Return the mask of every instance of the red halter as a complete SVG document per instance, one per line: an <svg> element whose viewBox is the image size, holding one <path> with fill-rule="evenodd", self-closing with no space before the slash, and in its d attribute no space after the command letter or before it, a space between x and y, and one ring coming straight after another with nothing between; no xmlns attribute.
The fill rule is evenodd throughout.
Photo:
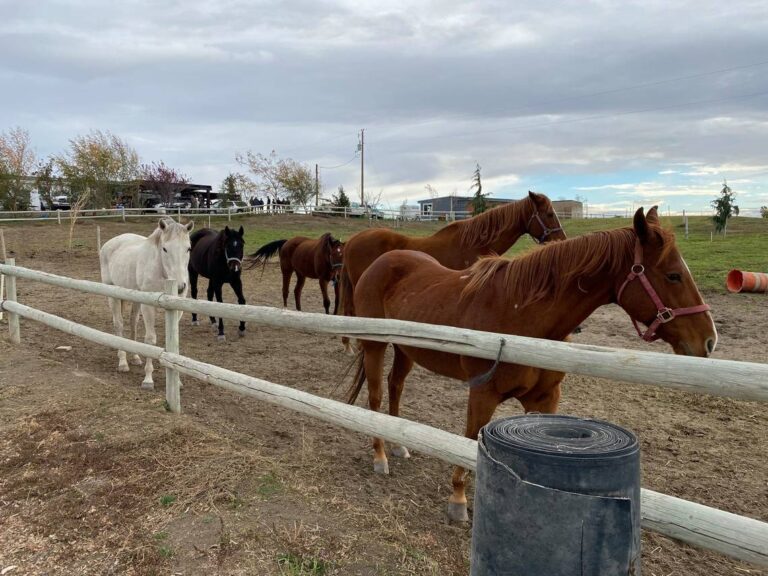
<svg viewBox="0 0 768 576"><path fill-rule="evenodd" d="M664 324L671 321L676 317L709 311L711 306L704 304L690 307L671 309L665 306L647 278L643 264L643 250L638 238L635 247L634 263L630 272L618 291L617 303L620 303L621 295L628 284L635 279L639 279L646 292L653 302L657 309L656 317L644 334L640 329L637 321L633 317L631 319L640 337L644 340L650 342L657 340L656 330L660 324Z"/></svg>

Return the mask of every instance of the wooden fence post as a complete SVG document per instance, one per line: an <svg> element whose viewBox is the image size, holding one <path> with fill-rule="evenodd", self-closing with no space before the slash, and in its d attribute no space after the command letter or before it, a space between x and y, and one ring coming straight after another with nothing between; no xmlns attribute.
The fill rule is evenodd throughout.
<svg viewBox="0 0 768 576"><path fill-rule="evenodd" d="M59 226L61 223L61 210L56 210L57 215L57 219Z"/></svg>
<svg viewBox="0 0 768 576"><path fill-rule="evenodd" d="M97 254L100 253L101 245L101 243L100 226L96 226L96 230L97 250Z"/></svg>
<svg viewBox="0 0 768 576"><path fill-rule="evenodd" d="M180 312L173 310L165 310L165 350L171 353L179 354L179 324ZM166 368L166 401L171 412L176 413L181 413L180 390L180 381L179 372L171 368ZM178 296L177 284L176 280L165 280L165 293L172 296Z"/></svg>
<svg viewBox="0 0 768 576"><path fill-rule="evenodd" d="M122 217L122 221L124 222L126 221L125 206L123 206L121 207Z"/></svg>
<svg viewBox="0 0 768 576"><path fill-rule="evenodd" d="M230 206L227 210L228 220L229 221L231 222L231 208Z"/></svg>
<svg viewBox="0 0 768 576"><path fill-rule="evenodd" d="M15 344L20 344L20 333L19 318L17 314L8 311L9 332L11 342ZM7 282L7 300L13 302L17 302L16 277L9 274ZM5 261L10 266L15 266L15 258L10 258Z"/></svg>

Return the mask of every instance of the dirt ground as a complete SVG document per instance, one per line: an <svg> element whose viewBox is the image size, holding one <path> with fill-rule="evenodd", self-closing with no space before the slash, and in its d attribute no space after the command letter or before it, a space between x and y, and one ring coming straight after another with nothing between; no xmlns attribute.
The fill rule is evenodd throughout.
<svg viewBox="0 0 768 576"><path fill-rule="evenodd" d="M391 476L374 475L368 438L186 378L182 391L183 415L174 417L164 410L164 371L155 370L156 392L140 391L141 368L118 374L116 352L28 321L22 321L22 346L11 346L4 325L0 338L0 569L5 574L349 574L353 575L468 574L470 527L448 526L443 513L450 488L450 465L415 452L410 460L390 459ZM768 522L768 412L759 404L571 375L565 379L560 413L606 419L633 430L641 439L644 487ZM182 354L326 397L341 398L343 387L337 387L349 362L337 338L248 325L247 336L238 340L236 323L226 322L227 342L217 344L208 326L192 327L184 314L181 330ZM5 228L6 241L20 265L78 278L99 280L93 222L76 226L74 251L66 252L66 227L53 224ZM766 362L766 296L707 294L721 338L715 357ZM416 367L405 385L403 417L462 434L467 394L460 383L436 376ZM765 574L757 568L643 532L643 571L651 576ZM22 280L17 288L21 302L109 332L112 322L104 299ZM669 352L664 343L646 344L638 340L626 315L617 307L604 307L591 317L573 341ZM244 272L245 294L249 304L282 306L278 266L270 265L265 272ZM149 232L151 223L100 223L103 241L125 231ZM322 312L319 288L309 280L304 291L304 311ZM510 402L498 408L497 417L521 413L520 405ZM276 226L274 219L259 219L245 225ZM324 223L312 221L307 232L319 234ZM230 289L225 287L225 301L235 302ZM73 346L71 351L55 351L59 345Z"/></svg>

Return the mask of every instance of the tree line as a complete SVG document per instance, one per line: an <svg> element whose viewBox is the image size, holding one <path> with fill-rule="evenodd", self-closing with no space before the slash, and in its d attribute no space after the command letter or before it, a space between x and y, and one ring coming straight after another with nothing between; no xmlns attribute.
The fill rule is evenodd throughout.
<svg viewBox="0 0 768 576"><path fill-rule="evenodd" d="M140 207L140 190L148 191L157 195L163 203L171 203L181 186L189 183L189 177L161 161L142 162L137 151L123 139L113 133L96 130L72 138L63 152L40 159L33 148L29 132L19 126L0 133L0 208L6 210L25 210L30 207L32 191L37 191L42 202L51 207L55 196L66 195L71 203L81 208L107 208L119 203ZM294 204L308 206L318 197L322 187L309 166L289 158L280 158L274 150L267 155L249 151L235 154L235 161L249 173L231 172L220 183L219 192L225 199L246 199L256 196L269 197L273 200L287 200Z"/></svg>

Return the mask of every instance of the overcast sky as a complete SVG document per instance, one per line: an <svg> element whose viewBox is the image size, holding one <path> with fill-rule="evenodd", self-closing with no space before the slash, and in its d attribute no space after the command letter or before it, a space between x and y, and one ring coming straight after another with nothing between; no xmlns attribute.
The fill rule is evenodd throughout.
<svg viewBox="0 0 768 576"><path fill-rule="evenodd" d="M242 170L233 160L237 151L270 152L320 166L327 196L340 184L355 196L359 189L359 158L337 169L355 157L359 128L366 128L366 189L392 206L428 197L427 183L441 195L466 194L476 162L481 165L485 189L497 197L519 198L530 188L556 198L587 198L592 212L658 203L665 210L706 210L726 177L743 209L768 204L768 1L727 2L493 1L464 2L207 0L105 2L101 0L0 0L0 132L17 125L28 129L40 156L63 151L72 137L92 129L109 130L130 142L145 161L161 160L183 171L195 182L217 186L229 171Z"/></svg>

